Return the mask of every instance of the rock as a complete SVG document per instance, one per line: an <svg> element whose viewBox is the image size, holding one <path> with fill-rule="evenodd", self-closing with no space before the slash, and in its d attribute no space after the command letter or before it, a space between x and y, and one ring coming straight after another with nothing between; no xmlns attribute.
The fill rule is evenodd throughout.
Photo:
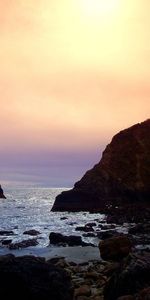
<svg viewBox="0 0 150 300"><path fill-rule="evenodd" d="M142 255L131 255L126 259L124 261L120 266L120 267L113 275L110 279L108 283L106 284L104 292L104 299L107 300L115 300L122 296L130 295L134 296L135 294L140 293L141 290L150 286L150 255L149 253L145 253ZM144 299L143 297L142 300Z"/></svg>
<svg viewBox="0 0 150 300"><path fill-rule="evenodd" d="M9 236L14 235L14 232L9 230L1 230L0 233L1 236Z"/></svg>
<svg viewBox="0 0 150 300"><path fill-rule="evenodd" d="M50 299L61 300L73 300L73 292L70 277L65 271L51 264L46 263L43 258L38 258L30 256L19 257L15 257L11 255L0 257L0 294L5 296L6 299L10 297L10 294L12 299L20 300L20 297L24 297L26 299L41 299L46 300Z"/></svg>
<svg viewBox="0 0 150 300"><path fill-rule="evenodd" d="M3 190L0 184L0 198L5 199L6 199L5 194L4 196Z"/></svg>
<svg viewBox="0 0 150 300"><path fill-rule="evenodd" d="M9 245L9 249L13 250L21 248L26 248L31 246L35 246L39 244L38 243L37 239L27 239L29 240L24 240L20 242L14 243L12 243Z"/></svg>
<svg viewBox="0 0 150 300"><path fill-rule="evenodd" d="M105 260L109 260L118 261L123 258L127 256L130 252L132 247L131 240L130 242L129 238L124 235L119 235L121 236L117 236L104 240L105 241L100 241L99 246L101 258Z"/></svg>
<svg viewBox="0 0 150 300"><path fill-rule="evenodd" d="M6 246L11 244L12 242L12 240L10 239L6 240L4 240L2 241L2 245Z"/></svg>
<svg viewBox="0 0 150 300"><path fill-rule="evenodd" d="M77 231L91 232L95 230L90 226L78 226L74 229Z"/></svg>
<svg viewBox="0 0 150 300"><path fill-rule="evenodd" d="M117 209L119 207L123 204L128 206L132 204L137 208L136 202L143 206L145 205L149 206L150 192L150 119L144 122L140 123L120 132L114 136L110 144L108 145L103 153L101 161L85 174L81 180L77 182L72 190L66 191L57 196L54 204L51 211L89 211L94 212L106 210L108 211L111 206ZM123 216L124 215L128 214L128 211L125 207ZM143 209L144 214L143 217L148 213ZM135 212L133 208L133 217Z"/></svg>
<svg viewBox="0 0 150 300"><path fill-rule="evenodd" d="M107 264L103 271L103 274L107 276L112 276L112 274L118 270L119 270L120 264L119 262L112 262L108 264Z"/></svg>
<svg viewBox="0 0 150 300"><path fill-rule="evenodd" d="M28 235L35 236L39 234L40 234L40 232L36 230L33 229L31 230L26 231L22 234Z"/></svg>
<svg viewBox="0 0 150 300"><path fill-rule="evenodd" d="M81 285L79 288L75 289L74 295L76 296L74 297L81 296L90 296L91 294L91 290L89 286L87 285Z"/></svg>
<svg viewBox="0 0 150 300"><path fill-rule="evenodd" d="M138 300L150 300L150 287L146 288L141 291L140 291L139 295Z"/></svg>
<svg viewBox="0 0 150 300"><path fill-rule="evenodd" d="M104 240L110 238L111 238L118 235L119 236L120 236L120 232L119 234L116 230L110 230L106 231L103 231L97 232L97 237L100 239Z"/></svg>
<svg viewBox="0 0 150 300"><path fill-rule="evenodd" d="M85 233L84 232L83 237L96 237L97 235L95 233L91 232L87 233Z"/></svg>
<svg viewBox="0 0 150 300"><path fill-rule="evenodd" d="M145 233L149 234L150 232L150 224L139 224L135 225L136 226L130 228L129 230L129 234L134 234L132 235L141 234L147 234Z"/></svg>
<svg viewBox="0 0 150 300"><path fill-rule="evenodd" d="M94 222L90 222L92 223L88 223L84 226L91 227L95 227L97 224Z"/></svg>
<svg viewBox="0 0 150 300"><path fill-rule="evenodd" d="M117 227L113 224L107 224L105 225L99 224L98 228L99 226L101 229L102 230L109 230L114 229Z"/></svg>
<svg viewBox="0 0 150 300"><path fill-rule="evenodd" d="M80 236L73 236L75 235L67 236L60 234L62 233L57 233L51 232L49 236L50 244L57 245L63 244L67 244L69 246L81 246L85 244L82 240Z"/></svg>

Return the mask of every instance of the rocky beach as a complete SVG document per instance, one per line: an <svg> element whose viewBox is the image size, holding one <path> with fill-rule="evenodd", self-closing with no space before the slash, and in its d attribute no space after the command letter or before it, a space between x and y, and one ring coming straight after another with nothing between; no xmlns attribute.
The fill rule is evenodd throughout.
<svg viewBox="0 0 150 300"><path fill-rule="evenodd" d="M1 241L0 258L0 277L1 283L0 292L6 296L11 292L11 296L20 299L19 284L22 294L33 299L78 300L150 300L150 174L150 119L122 131L115 136L104 152L101 161L91 170L86 173L80 181L76 183L73 189L57 194L52 206L50 228L48 224L42 225L48 240L47 247L38 248L42 234L40 227L45 221L41 218L45 211L40 215L41 221L38 226L33 226L37 223L31 223L30 227L22 227L22 236L28 237L18 241L14 236L18 234L18 225L11 228L4 227L0 232ZM33 206L36 198L31 197ZM31 213L30 223L34 219ZM22 221L16 224L22 226ZM41 212L38 206L37 212ZM4 196L1 188L1 195Z"/></svg>

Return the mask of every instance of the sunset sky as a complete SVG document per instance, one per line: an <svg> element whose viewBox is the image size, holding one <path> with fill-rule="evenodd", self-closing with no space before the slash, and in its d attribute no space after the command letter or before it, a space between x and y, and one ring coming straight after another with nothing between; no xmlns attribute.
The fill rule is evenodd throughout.
<svg viewBox="0 0 150 300"><path fill-rule="evenodd" d="M0 114L1 123L0 130L1 145L0 150L0 182L4 187L8 184L50 186L72 186L76 180L80 178L87 169L91 167L100 160L101 154L105 147L111 140L112 136L120 130L142 121L150 117L150 0L144 0L4 0L0 0L0 99L1 103Z"/></svg>

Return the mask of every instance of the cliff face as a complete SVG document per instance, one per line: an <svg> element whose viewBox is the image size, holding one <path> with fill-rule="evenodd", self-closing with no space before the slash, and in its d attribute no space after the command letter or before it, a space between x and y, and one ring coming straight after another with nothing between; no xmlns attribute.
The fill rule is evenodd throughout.
<svg viewBox="0 0 150 300"><path fill-rule="evenodd" d="M146 201L150 200L150 119L146 121L135 125L118 133L118 134L114 136L110 144L108 145L103 153L101 161L85 174L81 180L75 184L74 188L57 196L52 211L79 211L84 210L97 211L111 204L117 204L121 202L141 201Z"/></svg>
<svg viewBox="0 0 150 300"><path fill-rule="evenodd" d="M6 198L3 193L3 191L1 187L1 184L0 187L0 198L2 198L6 199Z"/></svg>

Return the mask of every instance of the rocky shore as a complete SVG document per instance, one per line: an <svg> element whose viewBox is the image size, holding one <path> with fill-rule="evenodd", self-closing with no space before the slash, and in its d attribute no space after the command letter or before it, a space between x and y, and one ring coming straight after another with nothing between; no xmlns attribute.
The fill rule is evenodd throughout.
<svg viewBox="0 0 150 300"><path fill-rule="evenodd" d="M118 235L99 242L99 249L101 258L87 261L80 263L65 259L63 255L58 257L49 258L30 256L15 257L14 255L10 254L0 257L0 281L1 279L0 291L1 295L5 294L5 297L9 296L10 291L13 298L20 299L21 294L32 299L74 300L150 300L150 255L149 251L141 251L135 250L129 238L124 235ZM92 248L88 248L90 252L92 258ZM83 248L80 246L79 251Z"/></svg>
<svg viewBox="0 0 150 300"><path fill-rule="evenodd" d="M30 234L33 238L15 244L11 242L6 245L9 255L0 256L0 278L1 282L0 289L1 294L5 293L6 297L8 292L8 285L11 289L11 296L20 299L20 292L17 287L20 286L25 296L32 299L75 300L150 300L150 294L150 224L148 220L144 222L133 223L129 225L128 232L125 234L117 232L117 224L107 222L115 216L106 215L104 221L96 219L82 226L76 226L76 232L82 233L82 236L60 234L59 232L50 232L49 237L50 245L39 253L38 250L35 257L30 247L40 232L35 230L25 231L25 235ZM83 242L82 237L96 235L99 240L98 246ZM118 219L118 224L124 222L127 218L120 215ZM12 238L13 232L9 232L1 231L2 235L9 234ZM30 250L23 250L24 247Z"/></svg>

